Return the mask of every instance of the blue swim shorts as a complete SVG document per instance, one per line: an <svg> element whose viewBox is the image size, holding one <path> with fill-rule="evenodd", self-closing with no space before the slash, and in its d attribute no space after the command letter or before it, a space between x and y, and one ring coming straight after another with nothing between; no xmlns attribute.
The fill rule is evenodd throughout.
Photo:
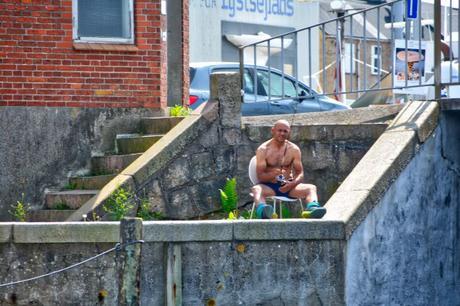
<svg viewBox="0 0 460 306"><path fill-rule="evenodd" d="M288 193L283 193L278 189L282 187L280 183L274 183L268 182L266 183L261 183L264 185L270 188L274 191L275 191L276 196L281 196L290 198L292 197L289 197Z"/></svg>

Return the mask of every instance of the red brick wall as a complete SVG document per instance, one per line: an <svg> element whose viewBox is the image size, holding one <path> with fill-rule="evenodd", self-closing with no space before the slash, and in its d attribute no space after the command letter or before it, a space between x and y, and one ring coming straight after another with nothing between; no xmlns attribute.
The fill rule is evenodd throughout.
<svg viewBox="0 0 460 306"><path fill-rule="evenodd" d="M0 105L45 106L58 107L62 106L75 107L129 107L166 108L167 79L166 74L166 42L161 40L161 30L166 31L165 17L160 15L160 0L135 0L135 46L91 44L74 44L72 40L72 0L0 0Z"/></svg>

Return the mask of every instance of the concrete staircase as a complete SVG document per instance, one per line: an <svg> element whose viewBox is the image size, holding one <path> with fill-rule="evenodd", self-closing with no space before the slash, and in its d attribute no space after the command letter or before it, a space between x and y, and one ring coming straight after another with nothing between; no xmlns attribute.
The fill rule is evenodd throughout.
<svg viewBox="0 0 460 306"><path fill-rule="evenodd" d="M183 117L149 117L147 118L142 118L138 133L134 134L117 134L115 139L116 145L116 153L102 156L95 156L91 158L91 175L76 177L70 177L65 189L52 190L45 192L44 208L40 210L30 211L28 220L32 222L46 222L63 221L95 195L110 181L119 173L139 157L165 134L183 119Z"/></svg>

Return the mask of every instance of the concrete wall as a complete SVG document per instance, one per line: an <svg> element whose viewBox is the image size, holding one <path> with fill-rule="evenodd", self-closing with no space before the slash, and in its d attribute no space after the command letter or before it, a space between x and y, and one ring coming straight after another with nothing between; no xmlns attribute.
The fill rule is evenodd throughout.
<svg viewBox="0 0 460 306"><path fill-rule="evenodd" d="M25 200L35 208L40 207L45 188L56 187L66 183L66 178L80 171L89 170L91 156L114 150L115 134L137 131L140 116L160 114L147 109L107 109L24 107L0 107L0 220L10 220L7 212L11 205L21 198L21 193L25 193Z"/></svg>
<svg viewBox="0 0 460 306"><path fill-rule="evenodd" d="M181 280L175 284L176 297L182 299L182 305L225 305L343 305L344 273L344 236L343 225L339 222L310 222L302 220L276 221L259 220L255 221L200 221L144 222L140 282L140 305L164 305L172 275ZM92 222L88 223L61 223L47 224L5 223L0 225L0 285L9 282L43 274L74 264L111 248L118 239L119 224L114 222ZM117 253L113 252L81 266L40 280L7 287L0 287L0 305L15 300L18 304L57 305L114 305L118 303L118 276ZM172 247L179 247L175 259L177 263L175 270L168 272L167 263L172 260L167 251ZM105 298L99 303L100 292L105 292Z"/></svg>
<svg viewBox="0 0 460 306"><path fill-rule="evenodd" d="M441 120L441 124L424 144L415 157L388 190L383 198L356 229L347 243L346 267L346 300L348 305L405 305L409 300L411 305L456 305L460 299L460 291L458 285L460 281L460 246L459 242L460 206L460 156L458 131L460 112L445 113Z"/></svg>

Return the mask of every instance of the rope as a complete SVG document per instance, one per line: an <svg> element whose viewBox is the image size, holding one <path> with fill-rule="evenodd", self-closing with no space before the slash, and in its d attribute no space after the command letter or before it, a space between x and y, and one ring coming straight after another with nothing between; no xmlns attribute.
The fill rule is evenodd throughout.
<svg viewBox="0 0 460 306"><path fill-rule="evenodd" d="M0 284L0 288L11 286L31 281L43 278L57 274L74 268L96 259L109 253L115 251L119 251L123 248L130 245L138 243L144 243L144 240L134 240L136 241L131 241L123 244L119 243L118 243L112 248L94 256L64 268L57 270L41 275L22 280L16 281L11 282L3 284Z"/></svg>

